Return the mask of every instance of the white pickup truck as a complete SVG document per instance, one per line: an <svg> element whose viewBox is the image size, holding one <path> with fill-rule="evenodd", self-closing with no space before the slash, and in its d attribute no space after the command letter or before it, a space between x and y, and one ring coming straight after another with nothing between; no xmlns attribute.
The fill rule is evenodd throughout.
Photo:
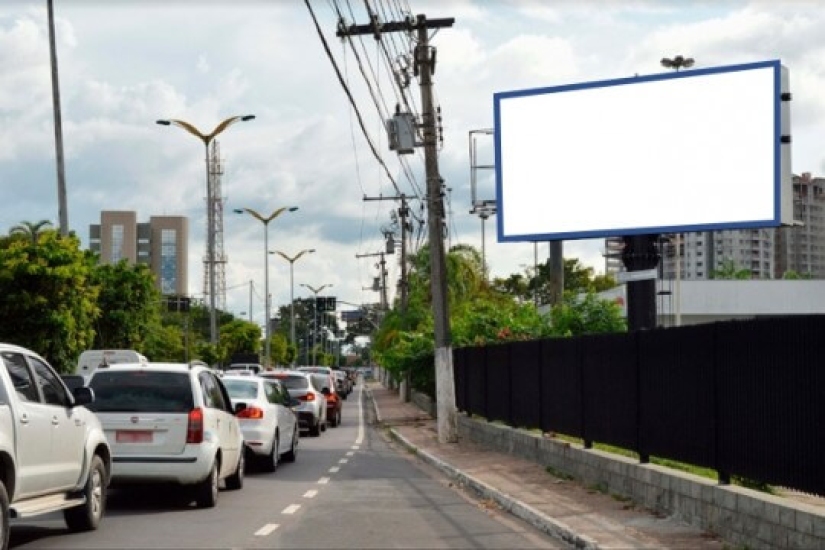
<svg viewBox="0 0 825 550"><path fill-rule="evenodd" d="M23 347L0 343L0 547L4 550L8 547L11 519L29 517L61 510L69 530L79 531L96 529L104 513L111 469L111 452L97 416L82 405L93 402L94 394L88 387L79 387L70 392L59 376L42 357Z"/></svg>

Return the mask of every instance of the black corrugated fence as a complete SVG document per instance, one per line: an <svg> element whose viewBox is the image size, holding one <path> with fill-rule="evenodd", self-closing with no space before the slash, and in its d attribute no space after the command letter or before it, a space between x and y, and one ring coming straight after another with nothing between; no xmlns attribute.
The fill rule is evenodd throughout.
<svg viewBox="0 0 825 550"><path fill-rule="evenodd" d="M524 428L534 428L583 438L587 447L598 441L638 452L643 462L651 455L715 469L723 482L732 475L825 496L825 468L821 467L825 443L816 430L825 425L825 316L799 316L726 322L616 334L550 339L454 349L454 364L458 410Z"/></svg>

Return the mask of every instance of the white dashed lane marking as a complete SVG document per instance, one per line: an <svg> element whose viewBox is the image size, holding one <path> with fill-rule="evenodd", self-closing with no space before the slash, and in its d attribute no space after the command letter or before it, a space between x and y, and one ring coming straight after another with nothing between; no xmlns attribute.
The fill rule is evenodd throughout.
<svg viewBox="0 0 825 550"><path fill-rule="evenodd" d="M347 458L343 458L339 460L340 465L341 464L345 464L349 461L348 460Z"/></svg>
<svg viewBox="0 0 825 550"><path fill-rule="evenodd" d="M340 468L336 466L337 467L331 467L329 470L330 473L337 473L340 469Z"/></svg>
<svg viewBox="0 0 825 550"><path fill-rule="evenodd" d="M320 484L327 484L330 480L330 478L328 477L321 477L318 481L317 483Z"/></svg>
<svg viewBox="0 0 825 550"><path fill-rule="evenodd" d="M318 491L316 490L309 490L302 496L305 498L314 498L318 493Z"/></svg>
<svg viewBox="0 0 825 550"><path fill-rule="evenodd" d="M348 451L346 454L346 456L353 456L355 454L354 451Z"/></svg>
<svg viewBox="0 0 825 550"><path fill-rule="evenodd" d="M299 510L301 506L299 505L294 504L289 506L282 511L282 514L292 515L293 514Z"/></svg>
<svg viewBox="0 0 825 550"><path fill-rule="evenodd" d="M267 524L263 527L255 532L255 536L266 536L278 529L279 525L277 524Z"/></svg>

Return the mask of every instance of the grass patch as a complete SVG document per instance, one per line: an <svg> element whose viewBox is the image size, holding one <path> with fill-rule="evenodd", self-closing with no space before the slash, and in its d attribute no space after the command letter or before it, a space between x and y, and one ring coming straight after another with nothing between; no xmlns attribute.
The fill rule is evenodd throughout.
<svg viewBox="0 0 825 550"><path fill-rule="evenodd" d="M573 476L559 470L551 466L547 466L545 469L546 472L555 477L560 479L567 480L573 480L574 478Z"/></svg>

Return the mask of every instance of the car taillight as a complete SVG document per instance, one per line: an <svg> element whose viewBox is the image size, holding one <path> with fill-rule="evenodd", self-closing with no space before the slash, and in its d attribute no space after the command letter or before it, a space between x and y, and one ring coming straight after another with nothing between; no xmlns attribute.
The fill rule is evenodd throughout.
<svg viewBox="0 0 825 550"><path fill-rule="evenodd" d="M314 401L315 399L315 394L311 393L308 393L304 395L299 397L298 399L302 401Z"/></svg>
<svg viewBox="0 0 825 550"><path fill-rule="evenodd" d="M190 411L188 417L187 436L186 441L187 443L198 444L203 442L204 423L203 410L199 408L195 408Z"/></svg>
<svg viewBox="0 0 825 550"><path fill-rule="evenodd" d="M264 411L257 407L251 407L249 406L235 415L239 418L246 419L259 420L264 417Z"/></svg>

